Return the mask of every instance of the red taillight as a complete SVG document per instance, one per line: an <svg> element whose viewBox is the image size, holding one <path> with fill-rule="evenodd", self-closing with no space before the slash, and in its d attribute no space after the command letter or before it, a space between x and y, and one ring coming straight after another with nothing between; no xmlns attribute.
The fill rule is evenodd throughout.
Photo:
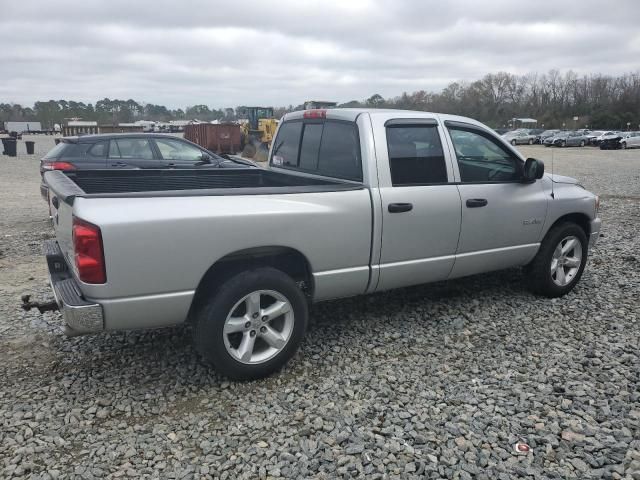
<svg viewBox="0 0 640 480"><path fill-rule="evenodd" d="M306 119L325 119L327 111L325 110L319 109L315 109L313 110L308 110L304 111L303 117Z"/></svg>
<svg viewBox="0 0 640 480"><path fill-rule="evenodd" d="M43 170L50 170L71 171L76 170L75 165L69 162L63 161L44 161L42 166Z"/></svg>
<svg viewBox="0 0 640 480"><path fill-rule="evenodd" d="M101 232L99 227L78 218L74 216L73 221L73 239L75 255L75 262L80 280L86 283L97 284L101 284L106 283L106 275Z"/></svg>

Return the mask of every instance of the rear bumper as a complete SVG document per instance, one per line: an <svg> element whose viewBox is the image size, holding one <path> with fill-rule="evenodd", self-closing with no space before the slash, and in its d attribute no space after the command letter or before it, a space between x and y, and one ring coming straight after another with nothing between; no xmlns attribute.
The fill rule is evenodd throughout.
<svg viewBox="0 0 640 480"><path fill-rule="evenodd" d="M49 271L50 282L56 302L63 315L64 321L63 331L66 335L71 336L100 332L104 330L104 320L103 309L100 304L89 302L84 299L77 283L70 272L58 243L54 240L47 240L44 245L44 251Z"/></svg>
<svg viewBox="0 0 640 480"><path fill-rule="evenodd" d="M599 237L601 228L601 219L598 217L590 222L590 224L589 248L595 245Z"/></svg>

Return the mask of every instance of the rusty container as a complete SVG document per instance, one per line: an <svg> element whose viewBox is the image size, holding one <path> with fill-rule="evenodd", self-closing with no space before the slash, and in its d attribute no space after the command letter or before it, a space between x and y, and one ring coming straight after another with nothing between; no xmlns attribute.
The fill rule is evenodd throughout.
<svg viewBox="0 0 640 480"><path fill-rule="evenodd" d="M215 153L221 154L226 153L234 154L241 151L241 132L239 124L194 124L185 126L184 138L201 146Z"/></svg>

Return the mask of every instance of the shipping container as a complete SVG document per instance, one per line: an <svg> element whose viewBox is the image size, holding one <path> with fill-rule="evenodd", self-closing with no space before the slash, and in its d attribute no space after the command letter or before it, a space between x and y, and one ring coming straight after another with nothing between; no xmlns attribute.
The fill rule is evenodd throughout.
<svg viewBox="0 0 640 480"><path fill-rule="evenodd" d="M241 130L239 125L235 124L194 124L185 126L184 138L218 154L229 153L234 154L240 152L242 148L241 143Z"/></svg>

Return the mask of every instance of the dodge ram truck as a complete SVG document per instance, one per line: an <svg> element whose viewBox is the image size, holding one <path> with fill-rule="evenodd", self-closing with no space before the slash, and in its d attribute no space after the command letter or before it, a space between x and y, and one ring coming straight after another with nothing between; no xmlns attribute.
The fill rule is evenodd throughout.
<svg viewBox="0 0 640 480"><path fill-rule="evenodd" d="M524 157L492 130L475 120L458 116L412 111L361 109L330 109L293 112L283 116L269 154L269 168L182 170L79 170L71 177L58 170L44 173L56 238L44 245L53 292L68 335L130 329L154 328L190 322L196 350L221 373L235 379L259 378L277 370L294 354L306 331L309 306L314 302L364 294L521 266L534 293L553 298L570 292L582 276L589 248L597 241L602 222L598 217L599 198L568 177L545 174L542 161Z"/></svg>

